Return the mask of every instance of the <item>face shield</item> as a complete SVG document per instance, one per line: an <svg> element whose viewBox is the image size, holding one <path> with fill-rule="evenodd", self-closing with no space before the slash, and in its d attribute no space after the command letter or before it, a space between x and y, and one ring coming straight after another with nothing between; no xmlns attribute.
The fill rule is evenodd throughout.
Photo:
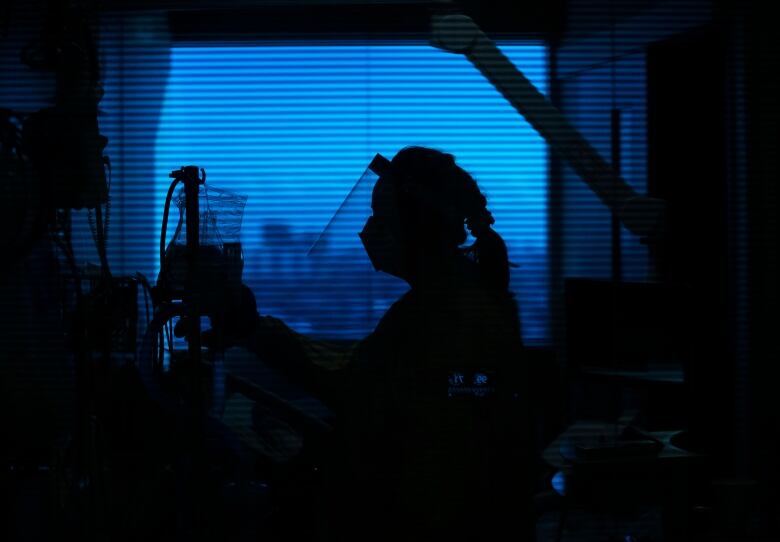
<svg viewBox="0 0 780 542"><path fill-rule="evenodd" d="M398 241L398 216L390 161L377 153L351 189L308 251L306 259L322 296L333 310L333 317L344 327L352 326L360 327L360 322L370 322L369 331L390 305L409 287L393 276L400 276L400 245Z"/></svg>
<svg viewBox="0 0 780 542"><path fill-rule="evenodd" d="M396 201L395 184L392 178L391 162L381 155L377 153L308 252L308 256L320 264L333 262L340 256L363 250L376 271L383 271L395 276L400 276L400 246L398 241L400 230Z"/></svg>

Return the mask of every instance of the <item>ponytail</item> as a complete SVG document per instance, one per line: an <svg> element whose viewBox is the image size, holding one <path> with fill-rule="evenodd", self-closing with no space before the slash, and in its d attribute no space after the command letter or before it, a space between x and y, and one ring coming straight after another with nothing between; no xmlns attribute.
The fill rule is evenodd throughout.
<svg viewBox="0 0 780 542"><path fill-rule="evenodd" d="M495 221L492 215L483 205L475 216L471 216L466 219L466 225L472 235L476 240L471 246L467 248L467 252L478 265L484 285L494 292L501 294L508 293L509 285L509 264L507 247L503 239L491 226Z"/></svg>

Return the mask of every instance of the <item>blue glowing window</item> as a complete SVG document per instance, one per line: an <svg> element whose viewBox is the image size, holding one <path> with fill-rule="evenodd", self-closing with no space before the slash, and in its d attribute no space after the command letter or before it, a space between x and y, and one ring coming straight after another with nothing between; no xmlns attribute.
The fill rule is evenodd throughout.
<svg viewBox="0 0 780 542"><path fill-rule="evenodd" d="M295 329L317 336L359 338L369 333L386 309L407 287L392 278L378 277L363 254L348 254L338 269L316 269L305 253L376 152L391 157L406 145L426 145L452 153L479 182L510 250L510 258L521 266L513 272L512 286L520 302L524 336L528 341L543 340L547 337L547 153L545 143L466 59L422 44L396 45L306 45L178 47L171 50L171 66L156 141L157 210L161 210L169 171L189 163L207 169L209 184L248 195L242 235L245 258L244 281L255 291L260 311L283 318ZM541 44L506 44L502 49L544 93L546 89L546 50ZM355 223L355 236L363 225Z"/></svg>

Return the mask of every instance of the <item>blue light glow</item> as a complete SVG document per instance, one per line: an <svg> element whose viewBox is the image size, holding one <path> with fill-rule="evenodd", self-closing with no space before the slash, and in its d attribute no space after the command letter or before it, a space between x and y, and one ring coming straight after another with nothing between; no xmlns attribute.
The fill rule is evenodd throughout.
<svg viewBox="0 0 780 542"><path fill-rule="evenodd" d="M352 255L359 263L345 262L353 274L339 286L333 270L314 269L304 254L376 153L391 157L407 144L431 146L454 154L462 166L473 174L488 197L489 206L510 249L510 258L522 266L513 273L512 285L520 301L525 339L533 341L547 337L546 185L547 155L544 142L467 60L423 44L385 45L314 45L292 44L283 46L177 47L171 50L171 67L156 141L157 217L159 225L168 172L189 163L206 169L209 184L248 195L242 235L245 257L244 281L255 291L261 312L277 315L301 331L323 336L361 337L370 331L392 301L404 290L403 286L377 277L367 268L364 254ZM540 44L512 44L502 49L543 93L546 89L546 49ZM356 222L355 233L363 226Z"/></svg>

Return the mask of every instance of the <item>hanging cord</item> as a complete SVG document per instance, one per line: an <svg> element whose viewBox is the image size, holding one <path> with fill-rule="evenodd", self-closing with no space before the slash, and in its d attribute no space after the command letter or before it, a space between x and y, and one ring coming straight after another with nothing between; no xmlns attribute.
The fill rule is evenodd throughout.
<svg viewBox="0 0 780 542"><path fill-rule="evenodd" d="M103 163L108 172L107 196L104 211L99 201L94 210L94 214L92 209L88 209L87 217L91 233L97 250L101 265L102 277L107 280L111 278L111 274L107 256L107 250L108 228L110 220L111 202L111 197L110 193L111 185L111 167L109 157L103 157Z"/></svg>
<svg viewBox="0 0 780 542"><path fill-rule="evenodd" d="M617 191L621 172L620 155L621 122L620 111L617 104L617 66L616 43L615 35L616 23L614 0L609 0L610 35L610 132L611 154L610 160L614 171L613 180L613 191ZM613 369L621 370L621 360L617 359L618 351L616 341L621 340L617 324L622 275L621 225L615 209L611 209L610 233L611 239L611 298L610 325L612 329L611 362ZM619 425L622 419L625 406L622 387L617 386L614 391L614 395L612 400L614 412L617 416L613 423L613 432L612 437L613 445L617 447L621 432Z"/></svg>
<svg viewBox="0 0 780 542"><path fill-rule="evenodd" d="M139 272L136 272L135 275L136 280L141 284L144 295L146 314L146 325L148 326L151 320L151 317L149 307L149 301L153 299L152 288L146 276Z"/></svg>
<svg viewBox="0 0 780 542"><path fill-rule="evenodd" d="M81 282L81 275L77 266L72 245L71 230L71 213L70 209L61 210L64 214L62 220L56 220L54 226L54 231L50 230L50 236L53 240L55 244L62 252L65 257L67 265L71 272L77 299L80 303L83 294ZM59 236L61 231L62 237Z"/></svg>
<svg viewBox="0 0 780 542"><path fill-rule="evenodd" d="M109 237L109 229L111 213L111 208L112 200L111 196L112 176L112 169L110 159L108 156L103 156L103 162L104 166L107 171L107 195L106 206L104 214L104 235L103 233L104 243L107 245Z"/></svg>
<svg viewBox="0 0 780 542"><path fill-rule="evenodd" d="M179 179L174 179L170 185L166 197L164 208L161 231L159 251L160 259L160 277L166 277L165 270L165 245L167 234L167 226L169 218L170 206L175 188L180 181ZM178 229L182 226L179 224Z"/></svg>
<svg viewBox="0 0 780 542"><path fill-rule="evenodd" d="M610 29L610 120L611 161L615 173L612 178L613 192L617 193L619 189L621 170L621 141L621 112L617 103L617 60L615 34L616 19L614 12L614 1L610 0L609 7ZM622 277L622 262L621 225L616 210L611 208L611 245L612 259L611 272L613 281L620 281Z"/></svg>

